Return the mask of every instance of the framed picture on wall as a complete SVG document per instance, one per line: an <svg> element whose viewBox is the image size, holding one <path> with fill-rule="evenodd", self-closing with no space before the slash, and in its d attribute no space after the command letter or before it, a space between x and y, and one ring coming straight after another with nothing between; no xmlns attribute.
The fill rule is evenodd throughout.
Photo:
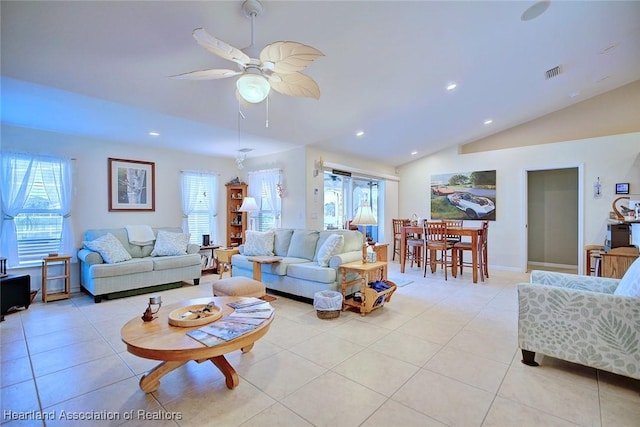
<svg viewBox="0 0 640 427"><path fill-rule="evenodd" d="M112 158L108 158L108 179L109 211L155 211L155 164L151 162Z"/></svg>
<svg viewBox="0 0 640 427"><path fill-rule="evenodd" d="M629 183L616 183L615 193L618 194L629 194Z"/></svg>

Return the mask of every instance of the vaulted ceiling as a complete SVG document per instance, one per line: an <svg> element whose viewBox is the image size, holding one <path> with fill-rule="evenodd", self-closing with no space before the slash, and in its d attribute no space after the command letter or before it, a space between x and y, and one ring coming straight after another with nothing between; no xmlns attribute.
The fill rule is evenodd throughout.
<svg viewBox="0 0 640 427"><path fill-rule="evenodd" d="M126 142L176 148L208 155L234 157L239 148L251 148L248 157L278 153L304 144L397 166L450 146L467 143L526 122L640 79L640 1L552 1L542 15L527 21L520 18L534 2L510 1L263 1L264 11L255 19L255 44L260 47L277 40L293 40L310 45L325 53L304 71L320 85L320 100L291 97L272 92L266 103L242 109L243 119L235 95L235 78L204 81L170 80L169 75L207 68L234 68L234 64L216 56L196 44L190 33L200 27L235 47L244 48L251 42L250 20L243 14L240 1L4 1L0 2L2 123ZM547 80L545 72L559 66L559 74ZM452 81L458 85L453 91L445 90Z"/></svg>

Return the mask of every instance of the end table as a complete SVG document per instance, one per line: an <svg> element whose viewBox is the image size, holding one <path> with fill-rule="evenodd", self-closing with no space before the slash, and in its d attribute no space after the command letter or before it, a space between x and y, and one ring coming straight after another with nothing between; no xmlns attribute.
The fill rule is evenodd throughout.
<svg viewBox="0 0 640 427"><path fill-rule="evenodd" d="M43 302L53 301L57 300L70 298L71 291L70 274L70 264L71 256L67 255L51 255L44 258L42 262L42 298ZM47 282L53 280L58 280L63 278L64 282L64 289L60 292L49 294L47 292ZM59 264L62 263L63 273L59 275L51 276L48 275L48 269L51 264Z"/></svg>

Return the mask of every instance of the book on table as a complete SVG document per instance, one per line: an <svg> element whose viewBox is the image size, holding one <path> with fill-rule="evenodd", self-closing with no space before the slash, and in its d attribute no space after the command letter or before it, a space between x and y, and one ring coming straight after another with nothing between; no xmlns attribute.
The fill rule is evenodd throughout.
<svg viewBox="0 0 640 427"><path fill-rule="evenodd" d="M266 302L258 298L252 297L241 297L239 300L227 303L228 306L233 308L238 309L264 304Z"/></svg>

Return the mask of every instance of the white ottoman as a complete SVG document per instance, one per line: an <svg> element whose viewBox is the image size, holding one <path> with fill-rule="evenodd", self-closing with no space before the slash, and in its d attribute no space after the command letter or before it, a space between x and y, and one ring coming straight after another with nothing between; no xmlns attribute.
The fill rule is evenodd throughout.
<svg viewBox="0 0 640 427"><path fill-rule="evenodd" d="M213 282L212 287L214 296L232 296L255 297L259 298L264 296L266 293L266 288L263 283L246 277L238 276L218 280Z"/></svg>

